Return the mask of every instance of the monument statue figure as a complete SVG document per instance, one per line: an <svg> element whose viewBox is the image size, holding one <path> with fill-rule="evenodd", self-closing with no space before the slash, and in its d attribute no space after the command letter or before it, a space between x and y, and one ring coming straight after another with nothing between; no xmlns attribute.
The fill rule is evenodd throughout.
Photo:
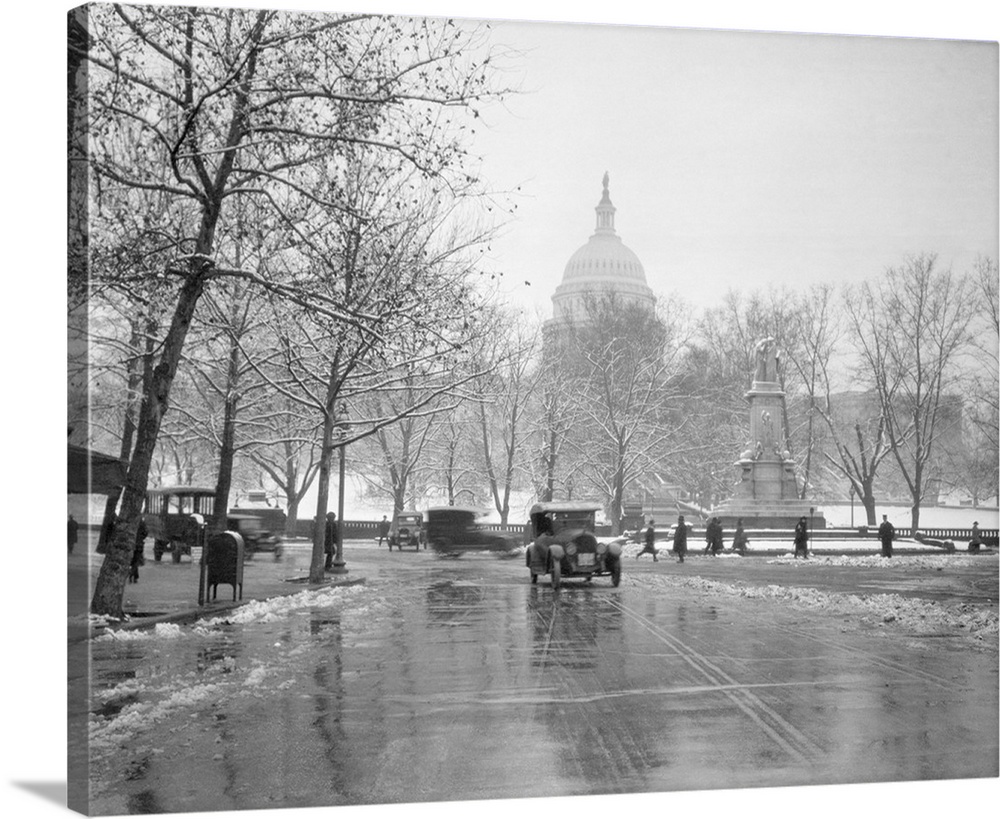
<svg viewBox="0 0 1000 819"><path fill-rule="evenodd" d="M757 342L755 349L755 356L756 366L754 380L761 382L776 382L778 361L777 342L773 337L769 336Z"/></svg>

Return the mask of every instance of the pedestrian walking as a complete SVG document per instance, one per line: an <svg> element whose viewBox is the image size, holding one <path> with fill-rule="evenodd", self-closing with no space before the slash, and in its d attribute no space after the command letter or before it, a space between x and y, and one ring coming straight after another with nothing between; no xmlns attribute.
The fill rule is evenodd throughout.
<svg viewBox="0 0 1000 819"><path fill-rule="evenodd" d="M329 571L332 567L336 545L337 524L335 512L327 512L325 528L324 544L325 560L324 569Z"/></svg>
<svg viewBox="0 0 1000 819"><path fill-rule="evenodd" d="M720 519L716 517L712 517L707 521L705 532L706 545L703 553L715 556L722 547L722 532Z"/></svg>
<svg viewBox="0 0 1000 819"><path fill-rule="evenodd" d="M144 565L144 543L148 534L148 530L144 520L140 518L136 534L136 538L132 555L130 566L130 573L128 577L128 582L133 583L137 583L139 579L139 566Z"/></svg>
<svg viewBox="0 0 1000 819"><path fill-rule="evenodd" d="M78 535L79 525L71 513L68 518L68 553L72 554L75 546L78 541Z"/></svg>
<svg viewBox="0 0 1000 819"><path fill-rule="evenodd" d="M687 548L687 530L683 514L680 515L673 536L673 550L678 558L678 562L683 563Z"/></svg>
<svg viewBox="0 0 1000 819"><path fill-rule="evenodd" d="M968 552L979 552L982 545L982 540L979 528L978 521L974 521L972 528L971 539L968 546Z"/></svg>
<svg viewBox="0 0 1000 819"><path fill-rule="evenodd" d="M878 534L881 544L881 556L891 558L892 556L892 543L895 538L895 531L893 525L889 522L886 514L883 514L883 520L879 527Z"/></svg>
<svg viewBox="0 0 1000 819"><path fill-rule="evenodd" d="M645 543L643 549L635 555L637 560L640 555L648 553L652 555L654 562L658 561L657 551L654 544L655 540L654 520L650 519L648 527L645 534Z"/></svg>
<svg viewBox="0 0 1000 819"><path fill-rule="evenodd" d="M387 516L384 515L382 520L379 524L378 529L379 535L378 544L379 548L384 540L388 541L390 526Z"/></svg>
<svg viewBox="0 0 1000 819"><path fill-rule="evenodd" d="M736 524L736 529L733 538L733 552L741 554L745 554L747 545L749 541L744 531L742 518L738 518Z"/></svg>
<svg viewBox="0 0 1000 819"><path fill-rule="evenodd" d="M801 555L803 558L808 559L808 519L804 516L799 518L794 531L794 556L796 559Z"/></svg>

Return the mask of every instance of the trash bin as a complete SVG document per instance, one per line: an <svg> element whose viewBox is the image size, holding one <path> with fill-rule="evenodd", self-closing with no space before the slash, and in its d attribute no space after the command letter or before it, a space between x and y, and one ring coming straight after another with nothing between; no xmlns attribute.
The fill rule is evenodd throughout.
<svg viewBox="0 0 1000 819"><path fill-rule="evenodd" d="M236 532L225 531L210 536L202 553L202 562L199 593L199 606L207 602L209 590L212 600L216 600L218 585L227 584L233 586L233 600L242 599L244 556L244 545L242 537Z"/></svg>

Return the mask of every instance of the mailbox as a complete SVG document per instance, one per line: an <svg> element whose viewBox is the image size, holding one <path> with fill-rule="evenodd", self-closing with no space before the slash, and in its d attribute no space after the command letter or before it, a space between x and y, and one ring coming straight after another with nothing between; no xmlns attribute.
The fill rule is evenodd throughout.
<svg viewBox="0 0 1000 819"><path fill-rule="evenodd" d="M233 586L233 600L242 599L244 556L244 545L242 537L238 533L227 531L209 536L202 553L201 580L199 592L199 605L207 602L209 590L213 601L217 596L217 589L220 584Z"/></svg>

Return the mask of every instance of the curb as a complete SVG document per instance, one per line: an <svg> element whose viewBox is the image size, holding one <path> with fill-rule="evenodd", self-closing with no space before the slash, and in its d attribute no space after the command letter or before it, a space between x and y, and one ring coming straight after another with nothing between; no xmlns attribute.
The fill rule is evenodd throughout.
<svg viewBox="0 0 1000 819"><path fill-rule="evenodd" d="M240 600L206 604L207 605L161 614L137 617L117 623L96 625L91 628L87 639L97 636L107 630L138 630L151 627L161 623L189 624L203 618L215 616L239 608L248 603L297 594L302 591L333 587L344 587L365 584L364 576L347 580L328 580L321 583L310 583L297 579L285 579L286 583L293 584L299 587L264 596L248 597Z"/></svg>

